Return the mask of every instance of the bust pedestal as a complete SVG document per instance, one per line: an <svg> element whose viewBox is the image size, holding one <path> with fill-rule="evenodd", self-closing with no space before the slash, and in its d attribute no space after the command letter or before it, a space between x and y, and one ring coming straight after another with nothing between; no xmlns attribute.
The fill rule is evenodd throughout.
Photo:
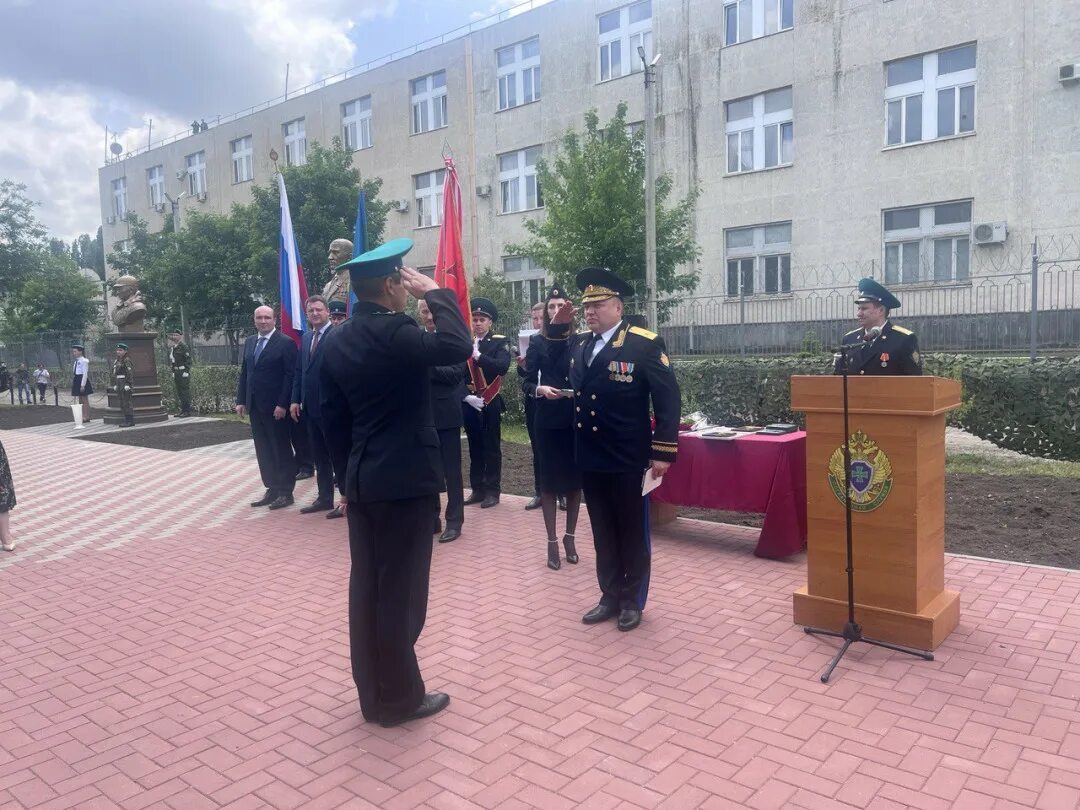
<svg viewBox="0 0 1080 810"><path fill-rule="evenodd" d="M162 394L157 375L154 343L157 333L141 332L117 332L106 335L106 345L110 366L115 356L116 343L127 343L129 356L134 368L133 397L134 420L137 425L168 420L168 415L162 403ZM123 415L119 407L119 400L115 393L110 391L108 395L108 404L104 418L105 424L120 424L123 420Z"/></svg>

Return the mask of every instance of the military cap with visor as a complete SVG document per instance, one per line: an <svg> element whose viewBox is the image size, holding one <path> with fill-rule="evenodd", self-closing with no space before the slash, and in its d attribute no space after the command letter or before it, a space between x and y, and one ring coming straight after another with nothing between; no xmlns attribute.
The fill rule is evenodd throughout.
<svg viewBox="0 0 1080 810"><path fill-rule="evenodd" d="M900 308L901 303L888 289L873 279L868 277L860 280L858 284L859 293L855 299L855 303L872 303L879 304L889 310Z"/></svg>
<svg viewBox="0 0 1080 810"><path fill-rule="evenodd" d="M583 292L582 304L596 303L615 297L621 300L634 294L633 287L610 270L602 267L585 267L577 275L576 279L578 288Z"/></svg>

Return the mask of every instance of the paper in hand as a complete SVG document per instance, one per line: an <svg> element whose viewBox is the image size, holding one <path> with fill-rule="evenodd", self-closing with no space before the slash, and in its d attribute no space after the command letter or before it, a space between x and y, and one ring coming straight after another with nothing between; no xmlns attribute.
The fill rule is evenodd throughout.
<svg viewBox="0 0 1080 810"><path fill-rule="evenodd" d="M653 490L660 486L663 481L663 476L653 477L651 467L645 470L643 477L642 490L642 496L648 495Z"/></svg>

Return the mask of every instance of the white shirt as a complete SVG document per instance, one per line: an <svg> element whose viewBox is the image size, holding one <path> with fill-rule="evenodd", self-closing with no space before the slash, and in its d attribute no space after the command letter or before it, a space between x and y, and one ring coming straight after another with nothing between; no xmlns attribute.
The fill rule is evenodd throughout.
<svg viewBox="0 0 1080 810"><path fill-rule="evenodd" d="M47 384L50 380L50 374L47 369L36 369L34 373L35 381L40 384Z"/></svg>
<svg viewBox="0 0 1080 810"><path fill-rule="evenodd" d="M596 337L594 344L592 353L588 359L587 365L591 365L591 363L596 356L611 339L614 334L622 324L621 321L614 326Z"/></svg>

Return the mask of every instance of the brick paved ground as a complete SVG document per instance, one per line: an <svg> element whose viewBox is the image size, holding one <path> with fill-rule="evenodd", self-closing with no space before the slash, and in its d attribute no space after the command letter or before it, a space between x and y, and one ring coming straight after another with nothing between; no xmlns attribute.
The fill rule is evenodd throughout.
<svg viewBox="0 0 1080 810"><path fill-rule="evenodd" d="M362 723L348 671L345 601L348 560L344 522L246 507L261 491L251 461L71 441L7 431L1 435L14 467L20 504L13 514L20 550L0 557L0 807L321 807L452 808L673 807L1070 808L1080 803L1080 573L951 558L948 583L963 592L963 623L930 664L867 648L850 653L830 686L816 680L833 647L806 636L790 622L790 592L804 580L803 561L780 563L753 558L751 531L683 522L678 533L657 536L652 596L642 628L630 634L578 622L596 598L587 528L579 532L583 564L554 573L545 568L540 517L513 498L482 514L470 509L463 539L435 549L430 616L419 650L428 685L451 693L451 709L431 720L388 731Z"/></svg>

